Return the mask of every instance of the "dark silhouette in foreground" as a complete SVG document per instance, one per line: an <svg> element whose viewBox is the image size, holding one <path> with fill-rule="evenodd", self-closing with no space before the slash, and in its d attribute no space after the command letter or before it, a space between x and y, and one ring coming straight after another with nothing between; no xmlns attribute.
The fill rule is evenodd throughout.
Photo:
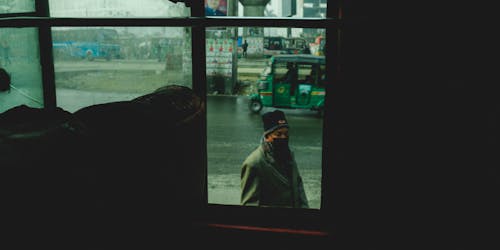
<svg viewBox="0 0 500 250"><path fill-rule="evenodd" d="M171 85L129 101L114 102L89 106L72 113L59 108L48 110L19 106L0 114L0 155L2 159L0 178L4 198L3 207L12 221L5 224L15 236L33 241L38 245L44 242L54 245L88 248L93 247L119 248L125 246L167 246L182 240L191 228L191 223L200 208L205 205L205 168L203 162L201 138L204 107L202 100L186 87Z"/></svg>

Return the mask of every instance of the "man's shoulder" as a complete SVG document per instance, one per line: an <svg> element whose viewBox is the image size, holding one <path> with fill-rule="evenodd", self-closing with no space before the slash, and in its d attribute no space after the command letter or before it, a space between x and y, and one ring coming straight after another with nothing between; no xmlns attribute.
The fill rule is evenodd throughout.
<svg viewBox="0 0 500 250"><path fill-rule="evenodd" d="M258 162L262 161L263 157L263 152L261 146L259 146L250 153L247 157L244 162L244 164L253 165L258 163Z"/></svg>

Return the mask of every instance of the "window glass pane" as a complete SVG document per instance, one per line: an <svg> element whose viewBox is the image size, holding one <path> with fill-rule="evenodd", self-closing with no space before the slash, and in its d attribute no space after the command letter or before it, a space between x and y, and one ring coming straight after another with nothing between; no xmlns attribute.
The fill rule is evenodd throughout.
<svg viewBox="0 0 500 250"><path fill-rule="evenodd" d="M174 84L191 87L191 47L190 40L191 32L190 28L178 27L87 27L81 28L56 27L52 29L57 105L72 112L86 106L114 101L128 100L153 91L162 86Z"/></svg>
<svg viewBox="0 0 500 250"><path fill-rule="evenodd" d="M35 0L0 0L0 14L13 13L35 12Z"/></svg>
<svg viewBox="0 0 500 250"><path fill-rule="evenodd" d="M324 33L325 29L280 28L214 27L206 29L207 105L208 201L214 204L241 205L242 194L248 198L244 205L256 204L251 192L260 199L260 205L271 205L281 207L294 206L287 202L289 195L298 196L303 188L309 208L319 209L321 204L322 142L323 120L322 113L326 81L323 76L326 68L324 55L310 49ZM264 144L262 141L266 125L263 123L262 114L276 110L283 111L289 126L289 148L292 150L301 179L287 177L286 168L262 164L254 168L262 168L257 172L265 174L256 179L252 172L243 167L244 162L255 149ZM296 188L291 191L278 191L291 181ZM295 76L291 75L287 78L286 73L290 64L296 68ZM278 42L280 46L271 49L273 42ZM258 183L259 189L249 183ZM304 185L295 185L301 181Z"/></svg>
<svg viewBox="0 0 500 250"><path fill-rule="evenodd" d="M123 18L144 17L185 17L190 16L190 9L186 7L184 3L177 3L167 0L83 0L79 1L57 0L49 0L50 11L50 15L54 17L119 17Z"/></svg>
<svg viewBox="0 0 500 250"><path fill-rule="evenodd" d="M3 112L13 107L20 105L25 105L36 108L43 108L43 92L41 76L41 71L39 54L38 35L38 30L35 28L0 28L0 61L1 67L10 75L10 88L0 92L0 112ZM4 78L0 84L5 84Z"/></svg>
<svg viewBox="0 0 500 250"><path fill-rule="evenodd" d="M327 0L205 0L205 16L217 16L262 17L282 17L305 18L325 18L326 14Z"/></svg>

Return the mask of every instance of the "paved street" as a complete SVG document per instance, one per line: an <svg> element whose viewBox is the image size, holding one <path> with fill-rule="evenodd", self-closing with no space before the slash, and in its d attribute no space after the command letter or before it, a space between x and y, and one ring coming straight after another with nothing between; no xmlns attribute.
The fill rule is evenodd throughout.
<svg viewBox="0 0 500 250"><path fill-rule="evenodd" d="M71 72L78 71L101 70L144 70L161 71L165 69L165 63L154 60L120 60L116 59L111 61L100 60L90 61L85 60L73 61L55 61L55 65L54 65L56 72ZM238 59L238 74L247 75L253 75L258 76L262 71L266 63L266 59Z"/></svg>

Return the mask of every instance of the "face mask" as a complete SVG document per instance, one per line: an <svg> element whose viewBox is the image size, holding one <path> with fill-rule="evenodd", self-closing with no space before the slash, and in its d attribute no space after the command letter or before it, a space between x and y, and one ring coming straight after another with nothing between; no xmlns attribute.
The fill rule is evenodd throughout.
<svg viewBox="0 0 500 250"><path fill-rule="evenodd" d="M288 139L286 138L274 138L271 144L273 151L277 157L280 157L289 155Z"/></svg>
<svg viewBox="0 0 500 250"><path fill-rule="evenodd" d="M288 139L286 138L274 138L272 142L271 143L274 150L287 149L288 149Z"/></svg>

